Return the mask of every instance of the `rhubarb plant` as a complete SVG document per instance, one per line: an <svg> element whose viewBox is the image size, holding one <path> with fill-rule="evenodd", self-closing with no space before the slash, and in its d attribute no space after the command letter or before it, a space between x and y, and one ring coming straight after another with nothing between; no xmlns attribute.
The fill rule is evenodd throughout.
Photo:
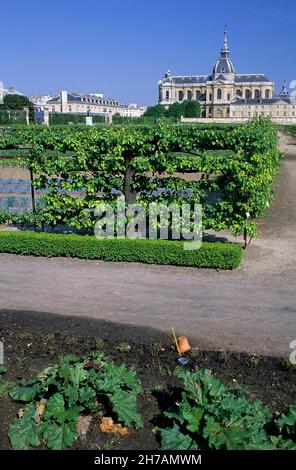
<svg viewBox="0 0 296 470"><path fill-rule="evenodd" d="M286 449L296 450L296 407L291 407L287 415L281 415L279 419L274 417L270 410L259 401L252 401L243 396L239 396L233 390L211 375L209 370L198 370L192 372L177 369L175 374L180 380L183 386L181 400L175 403L172 409L165 411L164 415L169 424L166 428L158 429L160 437L162 450L190 450L203 448L222 450L265 450Z"/></svg>
<svg viewBox="0 0 296 470"><path fill-rule="evenodd" d="M24 408L20 409L18 415L9 426L9 436L11 444L14 449L26 449L45 443L49 449L61 450L71 447L78 437L77 426L78 419L83 416L103 414L108 413L117 421L129 427L141 428L143 424L142 418L137 408L137 398L141 391L141 387L135 372L128 370L124 364L118 366L114 363L107 360L102 353L95 353L88 357L81 357L70 355L63 358L58 365L46 369L32 379L23 381L10 391L10 397L15 401L25 403Z"/></svg>

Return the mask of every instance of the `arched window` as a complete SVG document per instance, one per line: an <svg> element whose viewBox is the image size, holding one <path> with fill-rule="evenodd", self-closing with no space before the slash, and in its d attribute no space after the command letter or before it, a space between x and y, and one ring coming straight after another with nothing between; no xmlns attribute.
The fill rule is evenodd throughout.
<svg viewBox="0 0 296 470"><path fill-rule="evenodd" d="M179 101L183 101L184 95L182 90L179 90L178 95L178 99Z"/></svg>
<svg viewBox="0 0 296 470"><path fill-rule="evenodd" d="M255 89L255 96L254 94L255 99L260 99L260 90L259 89Z"/></svg>
<svg viewBox="0 0 296 470"><path fill-rule="evenodd" d="M270 91L271 90L267 89L265 91L265 98L268 99L270 98Z"/></svg>
<svg viewBox="0 0 296 470"><path fill-rule="evenodd" d="M239 97L242 97L242 93L241 90L237 89L236 91L236 95Z"/></svg>
<svg viewBox="0 0 296 470"><path fill-rule="evenodd" d="M169 98L169 90L166 90L166 99L168 102Z"/></svg>
<svg viewBox="0 0 296 470"><path fill-rule="evenodd" d="M251 93L249 89L248 88L245 92L245 99L250 99L251 97Z"/></svg>
<svg viewBox="0 0 296 470"><path fill-rule="evenodd" d="M230 101L231 100L231 96L229 92L227 95L227 101Z"/></svg>
<svg viewBox="0 0 296 470"><path fill-rule="evenodd" d="M192 92L193 91L189 90L187 92L187 100L190 101L192 100Z"/></svg>
<svg viewBox="0 0 296 470"><path fill-rule="evenodd" d="M213 97L211 92L209 95L209 101L212 101Z"/></svg>
<svg viewBox="0 0 296 470"><path fill-rule="evenodd" d="M222 89L218 88L220 89L217 89L217 99L220 100L222 99Z"/></svg>
<svg viewBox="0 0 296 470"><path fill-rule="evenodd" d="M197 101L201 100L201 91L200 90L196 90L196 99Z"/></svg>

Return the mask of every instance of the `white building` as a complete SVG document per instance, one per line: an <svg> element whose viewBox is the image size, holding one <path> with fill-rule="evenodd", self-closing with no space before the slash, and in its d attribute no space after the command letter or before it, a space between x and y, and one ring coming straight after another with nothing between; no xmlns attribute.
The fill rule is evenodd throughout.
<svg viewBox="0 0 296 470"><path fill-rule="evenodd" d="M135 103L128 105L121 104L118 100L107 98L106 99L102 93L93 93L85 94L71 93L71 94L64 90L59 93L60 94L47 100L46 105L49 113L60 113L85 114L111 116L117 114L124 117L139 117L143 115L147 108L136 104Z"/></svg>

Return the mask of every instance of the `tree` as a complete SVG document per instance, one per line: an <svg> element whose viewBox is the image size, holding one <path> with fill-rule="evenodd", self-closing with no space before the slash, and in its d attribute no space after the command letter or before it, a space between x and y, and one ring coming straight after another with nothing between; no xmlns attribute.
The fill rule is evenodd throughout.
<svg viewBox="0 0 296 470"><path fill-rule="evenodd" d="M23 110L24 108L28 108L29 110L29 118L30 122L35 122L35 117L34 106L32 102L25 96L20 95L16 94L8 94L4 96L3 104L0 107L0 109L7 110Z"/></svg>
<svg viewBox="0 0 296 470"><path fill-rule="evenodd" d="M166 112L166 110L163 105L157 104L159 105L148 107L147 109L143 116L146 117L150 117L159 118L164 116Z"/></svg>
<svg viewBox="0 0 296 470"><path fill-rule="evenodd" d="M184 112L183 116L187 118L199 118L200 116L201 111L199 102L195 101L185 101L184 104Z"/></svg>
<svg viewBox="0 0 296 470"><path fill-rule="evenodd" d="M176 102L171 105L170 106L166 112L166 116L169 117L171 117L175 119L180 119L183 112L183 107L181 103Z"/></svg>

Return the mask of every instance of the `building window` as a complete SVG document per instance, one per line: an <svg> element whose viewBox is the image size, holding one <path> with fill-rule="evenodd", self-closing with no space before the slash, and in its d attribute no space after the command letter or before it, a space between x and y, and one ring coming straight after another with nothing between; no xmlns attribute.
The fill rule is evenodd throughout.
<svg viewBox="0 0 296 470"><path fill-rule="evenodd" d="M196 92L196 99L197 101L201 100L201 92L202 91L198 90Z"/></svg>
<svg viewBox="0 0 296 470"><path fill-rule="evenodd" d="M248 88L245 92L245 99L250 99L251 97L251 93L249 89Z"/></svg>
<svg viewBox="0 0 296 470"><path fill-rule="evenodd" d="M231 100L231 96L229 92L227 95L227 100L230 101Z"/></svg>
<svg viewBox="0 0 296 470"><path fill-rule="evenodd" d="M183 101L184 95L182 90L181 89L178 93L178 97L179 101Z"/></svg>
<svg viewBox="0 0 296 470"><path fill-rule="evenodd" d="M259 89L255 89L255 94L254 95L255 99L260 99L260 90Z"/></svg>
<svg viewBox="0 0 296 470"><path fill-rule="evenodd" d="M169 98L169 90L166 90L166 99L168 102Z"/></svg>
<svg viewBox="0 0 296 470"><path fill-rule="evenodd" d="M72 108L69 104L69 112L71 113L72 112Z"/></svg>
<svg viewBox="0 0 296 470"><path fill-rule="evenodd" d="M193 91L189 90L187 92L187 100L190 101L192 100L192 92Z"/></svg>
<svg viewBox="0 0 296 470"><path fill-rule="evenodd" d="M220 89L217 89L217 99L220 100L222 99L222 89L218 88Z"/></svg>
<svg viewBox="0 0 296 470"><path fill-rule="evenodd" d="M209 96L209 101L212 101L212 93L210 93Z"/></svg>
<svg viewBox="0 0 296 470"><path fill-rule="evenodd" d="M268 99L270 98L270 90L268 89L266 90L265 91L265 98Z"/></svg>
<svg viewBox="0 0 296 470"><path fill-rule="evenodd" d="M242 93L241 90L237 89L236 91L236 95L239 97L242 97Z"/></svg>

